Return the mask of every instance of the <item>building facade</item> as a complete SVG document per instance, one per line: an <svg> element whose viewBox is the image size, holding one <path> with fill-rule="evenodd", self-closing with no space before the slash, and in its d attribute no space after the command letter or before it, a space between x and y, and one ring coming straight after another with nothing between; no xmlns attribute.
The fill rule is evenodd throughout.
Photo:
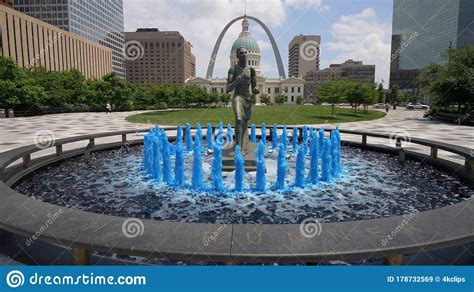
<svg viewBox="0 0 474 292"><path fill-rule="evenodd" d="M54 26L14 10L3 5L0 5L0 55L13 58L17 62L20 67L29 68L37 66L41 66L50 71L59 71L73 69L77 69L83 73L86 78L99 78L112 71L112 50L104 46L58 28Z"/></svg>
<svg viewBox="0 0 474 292"><path fill-rule="evenodd" d="M143 28L133 32L125 32L125 39L127 44L126 51L126 60L127 80L139 84L155 84L159 83L176 84L183 84L187 79L195 77L196 63L195 57L192 53L192 46L178 31L160 31L156 28Z"/></svg>
<svg viewBox="0 0 474 292"><path fill-rule="evenodd" d="M298 77L301 78L306 75L307 72L314 70L319 70L320 66L320 43L321 39L319 35L299 35L295 36L289 44L288 53L288 68L289 72L288 76Z"/></svg>
<svg viewBox="0 0 474 292"><path fill-rule="evenodd" d="M366 82L371 84L375 84L375 65L366 65L361 61L355 61L350 59L340 64L331 64L329 67L322 70L312 70L306 73L304 77L305 83L305 96L312 99L317 99L317 91L322 83L326 81L345 79L356 81Z"/></svg>
<svg viewBox="0 0 474 292"><path fill-rule="evenodd" d="M304 79L294 77L286 78L267 78L263 76L260 64L261 55L258 44L249 31L249 22L245 17L242 22L242 31L234 42L231 51L230 58L230 67L237 63L236 50L240 47L246 48L248 52L248 66L255 68L257 75L257 87L260 92L256 97L256 103L261 104L260 98L262 94L268 95L271 103L275 103L275 98L280 95L285 96L285 103L296 103L297 98L300 96L302 97L304 93ZM208 92L221 94L226 92L227 80L224 78L219 79L219 78L210 79L198 77L189 80L185 83L199 86L203 88Z"/></svg>
<svg viewBox="0 0 474 292"><path fill-rule="evenodd" d="M15 0L13 4L14 9L24 13L62 29L112 49L113 54L112 58L113 70L120 77L125 78L124 49L124 40L123 5L122 0L96 1L75 0Z"/></svg>
<svg viewBox="0 0 474 292"><path fill-rule="evenodd" d="M474 12L474 0L454 0L450 1L438 0L419 0L415 1L401 0L394 0L393 5L392 39L390 71L390 85L398 84L401 89L412 92L416 94L416 88L414 81L420 70L433 63L443 64L448 61L444 54L450 46L457 48L474 43L474 26L472 19Z"/></svg>

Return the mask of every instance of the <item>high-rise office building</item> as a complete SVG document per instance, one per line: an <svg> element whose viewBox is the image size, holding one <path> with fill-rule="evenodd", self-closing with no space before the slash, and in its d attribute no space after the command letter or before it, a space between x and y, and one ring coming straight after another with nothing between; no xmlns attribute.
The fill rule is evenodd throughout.
<svg viewBox="0 0 474 292"><path fill-rule="evenodd" d="M124 38L123 5L122 0L94 1L75 0L15 0L13 4L14 9L70 32L105 46L111 48L113 53L113 70L119 76L125 78L125 68L123 52L124 46Z"/></svg>
<svg viewBox="0 0 474 292"><path fill-rule="evenodd" d="M319 70L320 66L320 43L321 39L319 35L298 35L293 38L289 44L288 59L288 68L289 72L288 76L292 77L291 76L300 78L306 75L306 73L312 70Z"/></svg>
<svg viewBox="0 0 474 292"><path fill-rule="evenodd" d="M391 52L390 85L397 84L405 91L415 91L414 81L420 70L433 63L442 64L448 61L444 54L450 46L458 48L468 44L474 44L474 23L472 19L474 12L474 0L415 0L394 0L393 7L392 40Z"/></svg>
<svg viewBox="0 0 474 292"><path fill-rule="evenodd" d="M179 84L190 78L195 77L195 69L196 63L195 56L191 53L192 46L178 31L160 31L156 28L141 28L134 32L125 32L125 38L127 45L125 49L126 53L126 60L127 80L139 84L154 84L158 83Z"/></svg>
<svg viewBox="0 0 474 292"><path fill-rule="evenodd" d="M50 71L59 71L72 69L76 69L82 72L86 78L99 78L112 71L112 50L104 46L71 33L12 9L4 5L0 5L0 55L14 59L20 67L29 68L37 66L41 66Z"/></svg>

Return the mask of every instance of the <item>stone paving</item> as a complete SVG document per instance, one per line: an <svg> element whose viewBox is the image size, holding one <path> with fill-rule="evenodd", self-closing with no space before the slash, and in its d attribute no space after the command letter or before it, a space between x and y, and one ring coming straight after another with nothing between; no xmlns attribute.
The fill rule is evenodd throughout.
<svg viewBox="0 0 474 292"><path fill-rule="evenodd" d="M136 124L127 122L124 117L141 112L115 112L111 114L99 113L73 113L49 115L33 117L24 117L0 120L0 152L6 151L22 145L33 144L38 131L51 131L56 139L86 134L133 129L142 129L150 126L145 124ZM467 126L459 126L455 124L448 124L423 118L423 111L409 111L402 108L391 110L386 117L377 120L360 122L344 123L339 126L343 129L361 130L412 137L424 138L436 141L440 141L470 148L474 148L474 128ZM387 144L392 143L387 139L373 139L369 138L368 142ZM360 140L360 137L349 137L347 135L342 138L348 140L355 139Z"/></svg>

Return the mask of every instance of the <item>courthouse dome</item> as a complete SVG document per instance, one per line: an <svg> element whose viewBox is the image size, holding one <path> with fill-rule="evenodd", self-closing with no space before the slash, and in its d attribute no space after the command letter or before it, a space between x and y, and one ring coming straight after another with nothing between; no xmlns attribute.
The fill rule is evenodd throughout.
<svg viewBox="0 0 474 292"><path fill-rule="evenodd" d="M231 55L235 54L237 49L240 47L242 47L246 48L249 53L258 54L260 54L260 50L257 41L253 38L248 30L248 27L249 23L246 17L242 22L242 31L239 36L234 42L232 46L231 53Z"/></svg>

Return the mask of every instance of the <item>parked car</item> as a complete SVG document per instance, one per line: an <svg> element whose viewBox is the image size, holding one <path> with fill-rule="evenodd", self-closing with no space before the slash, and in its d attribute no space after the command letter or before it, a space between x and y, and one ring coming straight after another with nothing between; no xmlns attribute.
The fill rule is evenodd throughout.
<svg viewBox="0 0 474 292"><path fill-rule="evenodd" d="M414 104L410 103L409 102L406 106L406 109L411 110L428 110L430 107L427 105L426 105L419 103Z"/></svg>
<svg viewBox="0 0 474 292"><path fill-rule="evenodd" d="M373 108L380 109L385 109L385 104L383 103L376 103L378 104L374 104L373 107Z"/></svg>

